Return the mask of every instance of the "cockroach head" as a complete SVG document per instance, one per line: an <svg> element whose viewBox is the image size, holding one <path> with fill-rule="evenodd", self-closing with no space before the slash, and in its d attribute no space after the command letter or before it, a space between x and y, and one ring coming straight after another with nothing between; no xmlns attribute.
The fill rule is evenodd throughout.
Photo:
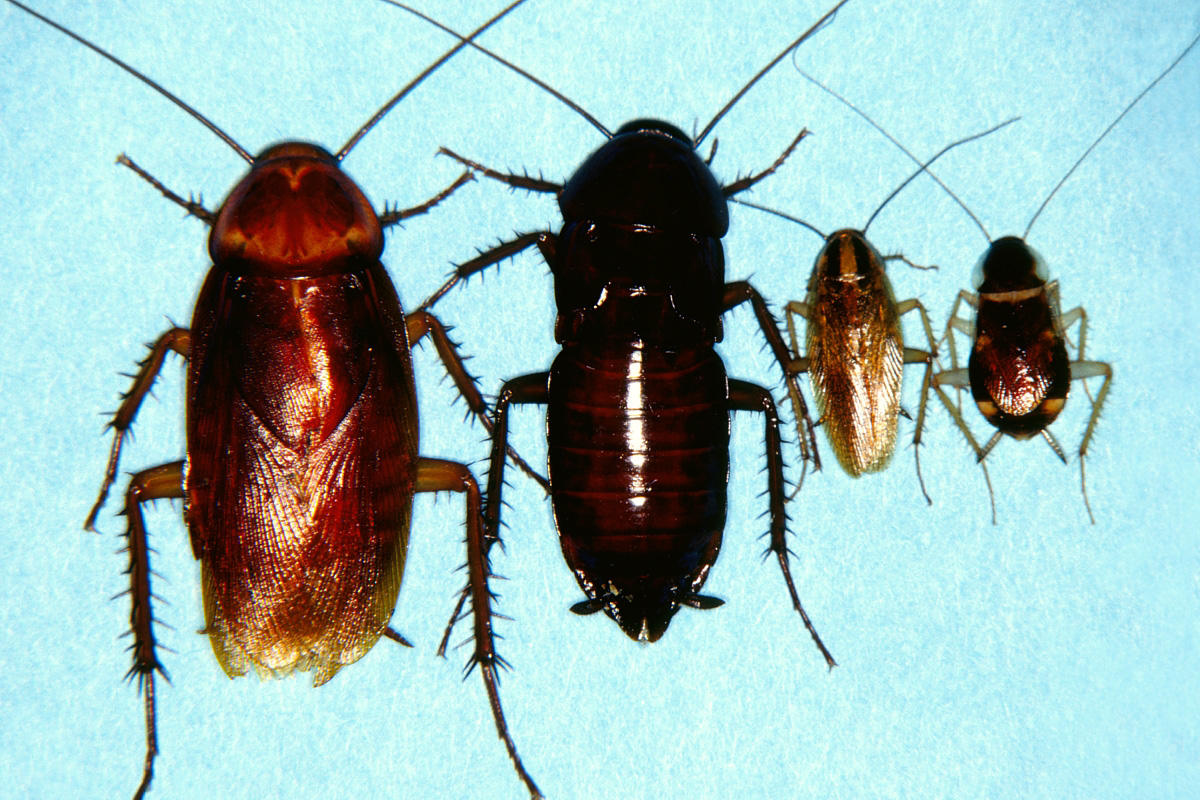
<svg viewBox="0 0 1200 800"><path fill-rule="evenodd" d="M378 259L383 249L382 230L374 210L358 186L342 171L336 158L321 146L300 142L286 142L269 147L256 158L250 171L228 196L219 213L210 236L209 249L214 262L234 272L251 270L276 277L313 277L344 270L352 259Z"/></svg>
<svg viewBox="0 0 1200 800"><path fill-rule="evenodd" d="M973 280L976 291L982 293L1001 293L1033 289L1046 285L1048 274L1041 255L1021 238L1009 236L998 239L992 243L976 265Z"/></svg>

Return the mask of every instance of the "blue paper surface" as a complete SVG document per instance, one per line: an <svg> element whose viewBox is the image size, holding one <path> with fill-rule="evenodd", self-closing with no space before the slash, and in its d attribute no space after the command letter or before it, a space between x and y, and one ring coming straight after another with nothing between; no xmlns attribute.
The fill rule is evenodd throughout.
<svg viewBox="0 0 1200 800"><path fill-rule="evenodd" d="M794 574L807 609L841 666L829 673L790 606L776 563L760 561L766 504L761 418L735 415L727 538L705 590L728 601L717 611L680 611L662 642L639 647L606 618L568 613L581 594L558 549L549 504L532 482L513 471L499 581L505 709L524 762L549 798L1163 798L1192 796L1200 782L1200 540L1197 535L1197 243L1200 239L1200 60L1194 52L1098 147L1040 218L1030 237L1060 282L1064 308L1087 307L1089 356L1111 362L1116 378L1087 463L1095 527L1087 523L1075 461L1064 467L1041 441L1002 441L988 460L999 514L992 526L983 475L942 407L933 403L921 462L934 506L925 507L904 439L888 472L855 480L839 471L823 438L827 464L790 507ZM128 609L119 543L122 477L94 536L79 530L102 477L110 441L101 428L147 343L174 321L186 325L207 266L206 229L113 160L123 151L174 190L216 207L246 169L235 153L149 88L15 8L0 5L0 398L0 638L0 797L128 797L138 782L144 749L142 702L125 682ZM198 578L177 504L162 502L148 512L169 684L159 684L159 758L151 798L526 797L494 730L479 677L459 680L466 649L440 661L433 654L461 582L463 501L448 495L416 499L409 568L393 624L417 645L410 652L385 641L327 685L224 677L204 637ZM1047 193L1095 137L1198 31L1197 3L853 2L794 61L854 101L921 157L1016 114L1022 122L944 157L937 170L995 236L1020 232ZM122 57L211 117L253 153L286 138L338 147L396 90L453 43L446 35L383 3L345 0L308 8L257 2L41 2L36 8ZM760 66L826 10L822 3L668 2L551 3L531 0L481 40L561 90L613 129L633 117L659 116L689 131L702 126ZM451 182L460 168L434 153L441 144L494 167L564 180L603 137L551 97L478 54L464 51L397 108L343 163L375 205L416 205ZM813 133L749 198L801 217L824 230L858 226L911 169L911 162L857 117L806 82L786 59L720 123L714 171L724 182L768 166L803 126ZM554 354L552 287L546 266L532 250L449 295L438 307L488 394L510 377L547 368ZM384 260L408 309L430 295L455 263L515 232L558 227L557 205L481 178L430 214L389 232ZM986 240L934 183L920 179L889 205L870 230L875 246L942 269L890 268L897 295L921 297L940 331ZM726 243L727 279L749 278L776 306L801 297L820 241L809 232L756 211L734 207ZM416 353L423 454L470 462L482 478L488 446L480 426L469 422L430 346ZM141 414L121 469L139 469L183 456L183 363L173 356ZM721 352L730 375L783 391L748 308L727 315ZM535 464L545 461L543 414L516 409L511 442ZM501 6L429 1L420 7L465 33ZM1090 407L1077 385L1053 432L1073 457ZM905 405L915 413L919 371L906 381ZM992 430L968 407L977 438Z"/></svg>

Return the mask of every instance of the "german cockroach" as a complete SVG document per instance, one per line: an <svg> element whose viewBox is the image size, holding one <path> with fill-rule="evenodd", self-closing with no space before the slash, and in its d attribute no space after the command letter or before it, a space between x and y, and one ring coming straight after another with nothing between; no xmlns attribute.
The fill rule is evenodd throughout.
<svg viewBox="0 0 1200 800"><path fill-rule="evenodd" d="M933 386L983 468L995 523L995 500L984 460L1005 434L1019 441L1041 435L1064 464L1068 458L1048 428L1063 410L1072 381L1104 378L1094 399L1084 383L1092 408L1078 451L1081 491L1090 521L1095 523L1086 488L1085 458L1112 381L1113 373L1110 363L1085 359L1087 315L1082 306L1061 312L1058 282L1051 279L1042 257L1025 241L1038 217L1077 168L1114 127L1187 55L1199 40L1199 36L1136 97L1090 145L1040 204L1020 237L1008 236L993 240L975 215L969 214L990 244L976 266L973 292L961 291L954 303L943 337L949 344L952 368L934 374ZM978 410L997 431L980 447L957 407L940 388L945 386L970 390ZM959 367L953 331L972 337L972 346L966 369ZM958 315L962 302L976 310L973 322ZM1067 331L1078 322L1077 346L1069 341ZM1068 355L1068 344L1076 351L1074 359Z"/></svg>
<svg viewBox="0 0 1200 800"><path fill-rule="evenodd" d="M825 239L809 279L805 302L791 301L784 307L794 360L788 368L794 373L809 372L818 411L818 420L842 468L853 477L883 470L890 462L896 445L903 366L924 363L918 411L912 441L917 477L924 498L931 503L921 475L919 453L936 346L926 310L917 298L898 302L884 268L888 260L906 260L902 255L883 256L867 239L866 232L879 213L908 184L950 149L994 132L1016 120L1010 120L991 129L948 145L913 173L878 206L861 229L843 228L827 236L809 223L753 203L741 203L796 222ZM905 347L900 317L914 310L919 312L929 349ZM795 322L797 316L806 320L806 346L801 356Z"/></svg>
<svg viewBox="0 0 1200 800"><path fill-rule="evenodd" d="M562 347L550 370L507 380L498 397L485 514L490 542L498 540L504 453L511 404L546 404L551 495L562 551L586 597L571 608L578 615L604 611L633 640L649 643L660 639L680 606L710 610L724 601L699 593L720 549L725 521L731 410L761 411L765 414L771 551L777 558L792 602L829 666L836 665L801 605L788 565L783 468L777 410L768 389L728 377L713 345L721 339L721 314L748 300L784 374L790 355L764 300L746 280L725 284L721 239L728 227L727 199L774 173L804 136L803 131L767 170L722 187L695 150L720 119L764 74L835 15L840 2L749 81L694 139L666 122L644 118L626 124L612 134L573 103L567 102L610 139L563 184L498 172L444 149L444 153L488 176L518 188L556 194L565 223L561 231L524 233L462 265L430 304L464 278L536 244L554 274L558 317L554 335Z"/></svg>
<svg viewBox="0 0 1200 800"><path fill-rule="evenodd" d="M195 558L201 562L206 632L220 666L232 678L253 670L266 678L309 670L319 686L369 651L382 635L407 644L390 626L405 564L414 492L455 491L465 493L468 566L477 645L471 663L481 667L499 733L532 796L540 796L507 733L496 689L480 493L467 466L419 455L416 398L410 347L429 335L470 409L490 426L485 405L439 321L424 308L406 316L382 263L383 229L432 208L471 179L467 173L426 203L377 215L360 189L341 169L340 161L389 110L467 43L454 46L387 102L336 154L306 142L283 142L252 156L212 122L121 60L14 0L10 3L84 45L154 89L205 125L252 166L216 212L178 196L122 154L119 161L210 227L209 250L213 263L199 295L190 328L173 327L156 340L109 424L116 433L102 487L84 527L92 529L118 471L123 443L169 352L187 358L187 458L136 472L126 491L133 667L145 700L146 757L136 799L149 789L157 753L155 677L164 671L156 638L150 553L141 505L162 498L182 498ZM478 35L524 1L516 0L470 35Z"/></svg>

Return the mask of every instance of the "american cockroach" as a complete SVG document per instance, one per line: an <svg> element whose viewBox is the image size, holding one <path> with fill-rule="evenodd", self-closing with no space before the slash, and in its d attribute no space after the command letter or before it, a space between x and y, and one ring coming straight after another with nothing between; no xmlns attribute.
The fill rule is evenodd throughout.
<svg viewBox="0 0 1200 800"><path fill-rule="evenodd" d="M407 644L389 625L404 570L414 492L455 491L465 493L468 568L478 646L471 661L481 669L500 736L531 795L540 796L507 733L496 687L480 494L469 468L459 463L419 456L416 396L410 348L428 334L471 410L490 427L486 406L440 322L424 308L406 316L381 261L384 228L426 212L470 180L469 172L424 204L378 214L339 164L361 138L422 81L467 44L455 45L388 101L336 154L308 142L280 142L254 157L208 119L119 59L15 0L10 3L82 44L154 89L198 120L252 166L216 212L176 195L122 154L119 161L210 227L209 250L213 263L199 295L190 328L173 327L155 341L110 423L115 433L106 475L85 527L92 530L119 468L122 445L169 352L187 358L187 458L134 473L126 493L133 663L129 672L145 695L146 759L134 798L142 798L151 784L156 753L155 674L165 673L156 636L149 546L141 505L162 498L182 498L194 556L201 562L206 632L217 660L231 678L253 670L265 678L310 670L318 686L369 651L382 635ZM478 35L524 1L516 0L470 35Z"/></svg>
<svg viewBox="0 0 1200 800"><path fill-rule="evenodd" d="M924 305L916 298L897 302L884 263L898 259L920 268L900 255L884 256L867 240L866 231L885 206L909 183L950 149L987 135L1016 120L1009 120L989 130L947 145L911 175L878 206L861 229L844 228L827 236L809 223L754 203L740 202L800 224L825 239L809 279L805 302L791 301L784 307L794 360L788 368L794 373L809 372L818 411L818 420L842 468L853 477L883 470L891 461L897 436L903 366L910 364L925 364L912 443L917 477L924 498L931 503L920 472L919 451L936 348L932 329ZM928 345L927 350L905 347L900 317L914 310L919 313ZM795 325L797 315L806 321L806 345L802 357Z"/></svg>
<svg viewBox="0 0 1200 800"><path fill-rule="evenodd" d="M1061 312L1058 282L1050 279L1044 260L1026 241L1036 220L1051 200L1097 145L1200 41L1199 36L1137 96L1089 146L1039 205L1021 236L1007 236L993 240L975 215L968 213L990 244L977 264L973 284L975 292L959 291L942 337L949 342L952 368L935 373L932 385L975 454L986 479L995 523L995 498L984 460L1005 434L1020 441L1040 435L1065 464L1068 458L1049 428L1064 408L1072 381L1082 381L1091 402L1091 412L1077 452L1080 470L1081 491L1090 521L1095 523L1086 488L1085 458L1112 381L1113 370L1110 363L1086 359L1087 314L1082 306ZM997 431L980 447L958 408L941 389L945 386L970 390L978 410ZM960 369L953 331L972 337L972 345L967 367ZM958 315L962 302L976 310L973 322ZM1104 378L1094 399L1085 381L1090 378ZM1078 322L1078 345L1071 344L1066 332ZM1068 344L1076 351L1074 359L1068 355Z"/></svg>
<svg viewBox="0 0 1200 800"><path fill-rule="evenodd" d="M790 358L775 321L760 294L746 280L725 284L721 239L728 227L727 200L776 171L806 133L801 132L769 169L722 187L695 151L727 111L773 66L833 17L843 0L753 77L693 140L670 123L649 119L633 120L612 134L591 116L523 71L517 70L575 109L610 139L563 184L497 172L444 148L442 153L515 188L556 194L564 222L561 232L526 232L461 265L430 305L462 279L536 244L554 274L558 314L554 336L562 347L550 369L505 381L497 400L485 514L490 542L498 541L504 453L511 404L546 404L552 506L564 556L586 598L571 607L578 615L604 611L633 640L650 643L661 638L680 606L710 610L724 601L699 593L720 549L725 522L731 410L761 411L765 416L771 552L777 557L792 603L830 667L836 664L803 609L789 570L784 503L784 479L778 416L770 391L758 385L728 378L713 345L722 339L722 313L750 301L759 325L786 377Z"/></svg>

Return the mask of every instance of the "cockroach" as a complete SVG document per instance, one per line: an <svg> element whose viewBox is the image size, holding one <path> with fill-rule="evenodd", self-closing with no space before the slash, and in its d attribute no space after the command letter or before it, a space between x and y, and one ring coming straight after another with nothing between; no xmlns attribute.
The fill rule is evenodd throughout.
<svg viewBox="0 0 1200 800"><path fill-rule="evenodd" d="M369 651L382 635L407 644L390 626L404 568L414 492L458 491L465 494L468 562L477 645L471 662L481 668L500 736L531 796L540 797L507 732L496 686L480 493L470 470L463 464L419 456L416 393L410 347L428 334L471 410L488 423L486 406L440 322L425 308L406 316L381 260L384 228L430 209L470 180L468 172L430 200L410 209L376 214L358 186L341 170L340 161L383 116L430 74L464 47L465 41L449 50L386 103L336 154L306 142L283 142L252 156L212 122L124 62L28 7L11 0L12 4L84 45L154 89L204 124L252 166L215 213L172 192L125 156L118 159L170 199L211 225L209 250L213 263L199 294L190 328L173 327L155 341L110 423L115 434L105 478L84 527L92 530L119 468L121 449L136 414L171 351L187 358L187 458L134 473L126 493L133 663L128 676L137 678L145 703L146 753L142 777L133 797L142 798L150 787L156 754L155 676L165 674L155 634L150 554L141 505L159 498L182 498L194 556L201 562L206 632L217 660L231 678L253 670L265 678L310 670L319 686ZM524 1L516 0L470 35L477 36Z"/></svg>
<svg viewBox="0 0 1200 800"><path fill-rule="evenodd" d="M818 420L842 468L853 477L883 470L891 461L897 438L903 366L924 363L917 418L912 441L917 477L924 498L931 503L920 471L919 450L936 347L927 312L918 298L897 301L884 267L887 261L900 260L922 269L900 255L882 256L867 238L866 231L885 206L930 165L953 148L989 134L1015 121L1010 121L946 146L911 175L877 207L861 229L843 228L827 236L808 222L754 203L736 201L795 222L822 237L825 242L815 261L804 302L792 301L785 306L786 321L794 359L789 366L791 373L809 372L817 405ZM900 317L914 310L919 313L928 345L927 350L905 347ZM806 353L801 357L795 323L796 316L806 320Z"/></svg>
<svg viewBox="0 0 1200 800"><path fill-rule="evenodd" d="M485 513L489 544L498 540L509 408L514 404L547 404L548 461L553 511L563 553L586 597L570 609L582 615L603 611L631 638L642 643L659 640L680 606L711 610L724 601L699 593L719 552L725 523L731 410L760 411L765 417L771 552L776 555L793 605L830 668L836 663L805 612L791 577L787 551L783 464L778 414L770 392L762 386L728 377L714 346L722 337L721 315L747 300L786 378L790 358L768 305L748 281L725 283L722 238L728 227L727 200L776 171L807 132L801 132L769 169L722 187L696 150L722 117L765 73L831 19L843 0L745 84L693 141L676 126L655 119L635 119L611 133L593 117L524 71L518 71L569 104L609 139L563 184L499 172L443 148L442 152L477 171L514 187L556 194L564 221L561 231L523 233L459 266L446 285L429 299L431 305L458 282L535 244L554 274L558 315L554 335L562 347L550 370L506 380L497 398Z"/></svg>
<svg viewBox="0 0 1200 800"><path fill-rule="evenodd" d="M1063 410L1072 381L1082 381L1091 402L1091 412L1078 451L1082 495L1091 524L1096 522L1087 496L1085 458L1114 375L1110 363L1085 359L1087 315L1082 306L1061 312L1058 282L1050 279L1043 259L1026 241L1036 220L1065 182L1115 126L1197 45L1200 35L1134 99L1091 144L1044 199L1020 236L1007 236L993 240L975 214L969 214L990 244L975 268L974 292L959 291L942 337L949 343L952 369L936 372L932 384L984 470L995 524L995 498L984 460L1005 434L1020 441L1040 435L1065 465L1067 457L1049 427ZM978 410L997 431L982 447L976 442L959 409L940 388L945 386L970 390ZM967 367L960 369L953 334L955 330L973 339ZM1067 331L1078 322L1079 328L1075 359L1069 357ZM962 318L957 311L963 302L975 310L974 321ZM1094 399L1085 381L1101 376L1103 381Z"/></svg>

